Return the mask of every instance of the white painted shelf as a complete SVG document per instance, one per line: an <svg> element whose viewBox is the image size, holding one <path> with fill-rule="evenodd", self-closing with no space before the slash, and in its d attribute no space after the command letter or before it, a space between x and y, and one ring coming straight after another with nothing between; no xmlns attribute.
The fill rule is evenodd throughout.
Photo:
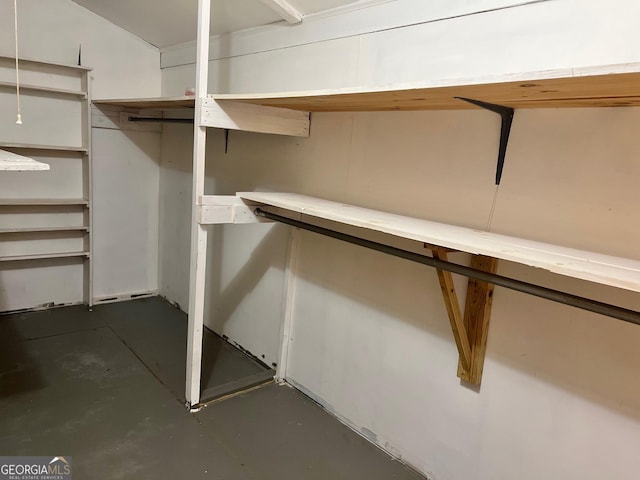
<svg viewBox="0 0 640 480"><path fill-rule="evenodd" d="M72 65L53 62L48 62L27 58L19 58L19 63L22 68L30 66L35 66L49 68L55 68L71 70L76 70L80 73L88 72L92 70L92 68L79 65ZM0 55L0 61L15 63L15 57Z"/></svg>
<svg viewBox="0 0 640 480"><path fill-rule="evenodd" d="M473 254L479 254L539 268L562 275L629 290L640 292L640 261L534 241L477 230L388 213L291 193L281 193L243 192L236 195L241 198L250 201L344 224L390 234L396 236Z"/></svg>
<svg viewBox="0 0 640 480"><path fill-rule="evenodd" d="M87 147L75 146L49 145L35 144L16 143L12 143L0 142L0 148L26 149L31 150L56 151L72 152L76 152L87 153L88 151Z"/></svg>
<svg viewBox="0 0 640 480"><path fill-rule="evenodd" d="M90 202L86 199L75 199L53 198L0 198L0 206L72 206L77 205L88 206Z"/></svg>
<svg viewBox="0 0 640 480"><path fill-rule="evenodd" d="M0 171L18 172L31 171L46 171L50 170L50 166L46 163L37 161L31 158L16 154L12 152L0 149Z"/></svg>
<svg viewBox="0 0 640 480"><path fill-rule="evenodd" d="M88 257L90 256L89 252L67 252L59 253L37 254L26 255L12 256L0 256L0 262L24 261L29 260L37 260L52 259L63 258L84 257Z"/></svg>
<svg viewBox="0 0 640 480"><path fill-rule="evenodd" d="M518 74L507 74L467 78L439 79L422 82L387 86L257 94L216 94L211 97L219 101L224 100L313 112L325 112L471 109L476 107L457 98L464 97L515 108L613 107L640 105L640 64L636 63L527 72Z"/></svg>
<svg viewBox="0 0 640 480"><path fill-rule="evenodd" d="M83 99L87 98L86 92L73 90L54 88L41 86L21 84L20 85L20 92L37 92L56 95L69 96L78 98ZM4 88L8 88L15 89L17 85L13 82L0 82L0 87Z"/></svg>
<svg viewBox="0 0 640 480"><path fill-rule="evenodd" d="M56 232L88 232L90 227L84 226L68 226L66 227L62 226L60 227L40 227L26 228L4 229L0 229L0 234L22 234L33 233Z"/></svg>
<svg viewBox="0 0 640 480"><path fill-rule="evenodd" d="M125 108L148 109L159 110L193 108L195 107L195 98L192 96L179 96L175 97L161 97L139 98L117 99L97 99L93 100L93 105L100 105L117 106Z"/></svg>
<svg viewBox="0 0 640 480"><path fill-rule="evenodd" d="M467 78L443 79L425 82L378 87L350 88L323 90L245 94L211 94L208 98L218 101L228 101L312 112L472 109L476 107L456 97L466 97L516 108L618 107L617 106L640 106L640 64L630 63L603 66L528 72L517 74ZM146 109L194 108L195 97L178 97L167 97L94 100L94 104Z"/></svg>
<svg viewBox="0 0 640 480"><path fill-rule="evenodd" d="M42 181L51 180L51 176L30 174L21 175L22 187L14 192L0 192L0 214L4 216L33 212L39 213L29 224L17 225L0 224L0 240L28 244L38 239L51 238L73 238L81 245L66 248L81 251L50 253L39 252L32 254L2 256L0 262L12 262L85 257L86 261L82 262L82 290L77 292L89 307L93 302L93 238L92 215L91 104L91 68L24 58L19 58L18 62L22 70L33 73L31 80L20 84L20 89L33 99L45 97L56 100L43 113L42 123L52 125L63 121L65 128L79 132L78 138L67 141L62 138L46 138L46 128L35 131L35 137L21 140L7 132L0 140L0 149L47 164L49 158L73 162L75 172L81 171L81 175L70 177L67 193L71 193L71 182L79 198L64 198L64 191L59 192L61 196L52 198L37 198ZM15 57L0 55L0 68L5 73L0 80L0 92L15 94ZM3 286L9 294L3 303L3 308L13 303L11 292L16 288L10 280L15 277L7 276L8 284ZM84 219L57 221L55 216L80 213ZM37 261L19 266L25 268L39 267ZM7 173L5 182L18 175ZM27 301L38 303L36 294ZM12 252L29 251L33 249L21 248ZM66 115L73 108L74 115ZM51 226L60 223L64 225L57 227ZM56 295L55 287L50 294ZM41 192L43 197L47 196L47 192ZM75 223L83 226L68 226Z"/></svg>

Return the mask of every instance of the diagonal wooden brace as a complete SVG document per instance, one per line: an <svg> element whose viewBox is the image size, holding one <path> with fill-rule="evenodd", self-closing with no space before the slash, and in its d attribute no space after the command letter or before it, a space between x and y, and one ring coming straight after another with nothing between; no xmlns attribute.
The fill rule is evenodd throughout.
<svg viewBox="0 0 640 480"><path fill-rule="evenodd" d="M473 279L469 279L466 298L464 324L467 331L472 352L470 369L466 369L463 363L459 361L458 372L458 377L472 384L480 385L483 371L489 327L494 288L493 284ZM477 255L473 255L471 261L471 268L493 273L497 271L498 260L492 257Z"/></svg>
<svg viewBox="0 0 640 480"><path fill-rule="evenodd" d="M469 278L466 298L464 318L461 313L451 273L437 268L438 277L459 354L458 377L467 382L478 385L481 383L485 354L494 285ZM493 273L497 270L497 259L480 255L473 255L471 262L471 268ZM433 257L447 262L447 249L429 245L427 248L431 249Z"/></svg>
<svg viewBox="0 0 640 480"><path fill-rule="evenodd" d="M472 354L468 335L460 309L451 272L437 269L437 273L446 307L459 354L459 360L464 369L468 371L471 367L471 362ZM447 252L443 249L434 246L430 246L434 258L448 262Z"/></svg>

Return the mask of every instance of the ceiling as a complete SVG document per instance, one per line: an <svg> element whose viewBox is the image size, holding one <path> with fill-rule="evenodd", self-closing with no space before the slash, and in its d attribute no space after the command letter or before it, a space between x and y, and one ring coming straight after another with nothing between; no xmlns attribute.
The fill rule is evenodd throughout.
<svg viewBox="0 0 640 480"><path fill-rule="evenodd" d="M194 40L196 36L197 0L72 0L75 2L150 43L160 48ZM268 24L281 21L281 17L270 8L259 0L212 0L212 19L211 34L220 34ZM289 0L288 3L304 15L308 15L348 4L358 3L360 0Z"/></svg>

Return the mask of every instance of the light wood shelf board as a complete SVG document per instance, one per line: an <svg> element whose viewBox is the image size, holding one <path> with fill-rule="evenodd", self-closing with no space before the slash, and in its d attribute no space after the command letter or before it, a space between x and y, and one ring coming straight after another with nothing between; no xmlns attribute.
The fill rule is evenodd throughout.
<svg viewBox="0 0 640 480"><path fill-rule="evenodd" d="M268 94L236 94L212 95L217 100L230 100L261 105L316 112L469 109L477 107L455 98L464 97L516 108L552 108L640 106L640 64L623 64L611 66L555 70L508 75L443 80L378 88L352 88Z"/></svg>
<svg viewBox="0 0 640 480"><path fill-rule="evenodd" d="M118 99L99 99L93 100L93 105L100 105L117 106L125 108L150 109L160 110L173 109L195 108L195 98L192 96L180 96L178 97L164 97L142 98Z"/></svg>
<svg viewBox="0 0 640 480"><path fill-rule="evenodd" d="M433 245L441 246L477 255L483 255L539 268L555 273L614 287L640 292L640 261L519 238L378 211L296 194L284 193L243 192L236 195L246 200L344 224L376 231Z"/></svg>

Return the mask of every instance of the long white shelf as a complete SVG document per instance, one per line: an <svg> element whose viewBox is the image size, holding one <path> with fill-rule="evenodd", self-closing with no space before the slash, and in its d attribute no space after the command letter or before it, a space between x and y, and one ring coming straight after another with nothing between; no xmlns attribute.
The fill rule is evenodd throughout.
<svg viewBox="0 0 640 480"><path fill-rule="evenodd" d="M18 228L0 229L0 234L21 234L34 233L57 232L74 232L79 231L88 232L90 227L84 226L61 226L59 227L42 227L22 228Z"/></svg>
<svg viewBox="0 0 640 480"><path fill-rule="evenodd" d="M87 72L92 70L92 68L86 67L79 65L72 65L53 62L46 62L41 60L37 60L28 58L19 58L19 63L22 68L27 67L31 65L35 66L52 68L56 68L72 70L76 70L80 72ZM15 57L0 55L0 61L15 63Z"/></svg>
<svg viewBox="0 0 640 480"><path fill-rule="evenodd" d="M21 84L20 85L20 92L36 92L49 94L56 95L60 95L76 97L82 99L88 98L86 92L73 90L56 88L32 85ZM0 82L0 88L8 88L15 89L18 85L14 82Z"/></svg>
<svg viewBox="0 0 640 480"><path fill-rule="evenodd" d="M37 161L31 158L15 154L15 153L0 149L0 171L11 171L15 172L30 171L43 171L50 170L50 166L46 163Z"/></svg>
<svg viewBox="0 0 640 480"><path fill-rule="evenodd" d="M76 152L87 153L88 149L85 147L73 146L51 145L36 144L20 143L14 143L0 142L0 148L25 149L32 150L55 151Z"/></svg>
<svg viewBox="0 0 640 480"><path fill-rule="evenodd" d="M138 98L114 99L93 99L93 105L100 105L117 106L126 108L149 109L157 110L195 108L195 98L192 96L178 96L174 97L160 97Z"/></svg>
<svg viewBox="0 0 640 480"><path fill-rule="evenodd" d="M0 198L0 206L72 206L79 205L86 206L90 203L87 199L77 198L5 198Z"/></svg>
<svg viewBox="0 0 640 480"><path fill-rule="evenodd" d="M396 236L473 254L479 254L539 268L555 273L615 287L640 292L640 261L529 240L378 211L297 194L283 193L243 192L236 195L242 199L306 215L389 234Z"/></svg>
<svg viewBox="0 0 640 480"><path fill-rule="evenodd" d="M56 258L89 257L90 253L85 251L86 252L70 252L56 253L40 254L36 254L13 256L0 256L0 262L24 261L31 260L58 259Z"/></svg>
<svg viewBox="0 0 640 480"><path fill-rule="evenodd" d="M472 109L476 107L457 98L464 97L517 108L615 107L640 105L640 63L611 65L551 70L468 78L439 79L416 83L397 84L378 87L365 87L269 93L233 94L209 94L209 100L237 102L311 112ZM110 99L94 100L94 104L149 109L194 108L195 97L158 97L152 98Z"/></svg>
<svg viewBox="0 0 640 480"><path fill-rule="evenodd" d="M459 99L460 96L515 108L614 107L640 105L640 64L636 63L623 64L494 75L480 77L443 79L430 79L426 81L377 87L364 87L258 94L217 94L212 97L219 101L224 100L313 112L469 109L476 107Z"/></svg>

